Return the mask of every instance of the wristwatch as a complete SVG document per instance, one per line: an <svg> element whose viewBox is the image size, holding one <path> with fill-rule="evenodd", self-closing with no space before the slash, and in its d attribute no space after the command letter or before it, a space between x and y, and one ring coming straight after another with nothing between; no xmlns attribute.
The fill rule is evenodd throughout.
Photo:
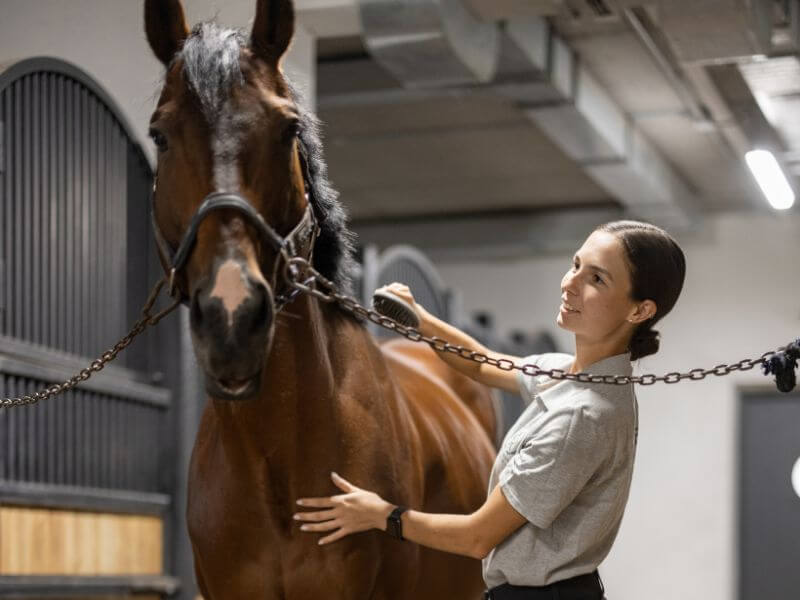
<svg viewBox="0 0 800 600"><path fill-rule="evenodd" d="M406 507L400 506L396 506L387 518L387 533L398 540L404 540L402 533L402 526L401 515L408 510Z"/></svg>

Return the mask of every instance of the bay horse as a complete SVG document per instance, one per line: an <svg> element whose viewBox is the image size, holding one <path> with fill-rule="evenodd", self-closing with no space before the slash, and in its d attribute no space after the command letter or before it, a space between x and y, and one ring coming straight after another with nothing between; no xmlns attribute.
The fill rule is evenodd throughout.
<svg viewBox="0 0 800 600"><path fill-rule="evenodd" d="M347 229L345 212L328 181L315 117L304 109L279 64L294 34L294 8L289 0L259 0L249 40L240 32L204 22L189 32L180 0L145 0L145 27L149 45L167 70L149 132L158 149L157 179L153 195L153 221L161 262L171 275L171 290L189 306L192 341L208 397L194 445L189 472L187 518L199 588L206 600L419 599L477 599L483 587L479 561L427 549L371 530L320 548L313 537L301 533L292 519L297 498L335 493L329 476L332 470L396 503L431 512L470 513L484 503L492 461L495 423L490 393L445 365L429 347L400 339L379 346L359 319L308 294L291 295L282 274L289 256L312 259L314 267L344 293L349 293L354 266L352 234Z"/></svg>

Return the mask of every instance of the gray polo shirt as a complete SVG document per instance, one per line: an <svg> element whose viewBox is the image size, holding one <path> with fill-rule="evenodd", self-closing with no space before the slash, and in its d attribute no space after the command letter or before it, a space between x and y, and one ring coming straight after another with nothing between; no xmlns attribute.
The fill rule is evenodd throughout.
<svg viewBox="0 0 800 600"><path fill-rule="evenodd" d="M544 376L530 377L519 372L520 393L528 406L504 438L490 477L489 491L499 484L506 499L528 522L493 549L483 561L484 578L488 588L503 584L539 586L594 571L608 554L619 528L630 489L638 429L637 404L632 385L594 384L553 380ZM593 374L632 375L630 353L609 357L584 369ZM573 355L550 353L525 358L523 364L532 363L547 369L567 369L573 361Z"/></svg>

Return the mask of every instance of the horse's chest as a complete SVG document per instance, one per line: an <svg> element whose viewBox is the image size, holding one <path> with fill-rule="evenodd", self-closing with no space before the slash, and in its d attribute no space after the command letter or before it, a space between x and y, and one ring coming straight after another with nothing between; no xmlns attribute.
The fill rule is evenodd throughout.
<svg viewBox="0 0 800 600"><path fill-rule="evenodd" d="M228 487L214 482L190 491L190 500L187 509L187 520L195 558L195 567L205 600L226 600L230 598L257 598L261 600L283 600L287 598L283 589L283 567L279 550L281 545L276 526L276 519L263 505L254 500L252 489L249 494L242 486Z"/></svg>
<svg viewBox="0 0 800 600"><path fill-rule="evenodd" d="M415 546L397 542L376 531L351 536L329 546L317 546L319 536L300 532L283 497L288 493L279 486L266 489L272 479L268 474L257 480L251 478L247 482L229 466L212 477L197 468L192 471L187 516L195 558L196 573L206 600L229 600L233 598L257 598L261 600L289 600L317 598L344 600L359 598L378 600L409 597L403 585L413 585L413 576L401 584L382 582L380 575L380 564L415 565L416 551Z"/></svg>

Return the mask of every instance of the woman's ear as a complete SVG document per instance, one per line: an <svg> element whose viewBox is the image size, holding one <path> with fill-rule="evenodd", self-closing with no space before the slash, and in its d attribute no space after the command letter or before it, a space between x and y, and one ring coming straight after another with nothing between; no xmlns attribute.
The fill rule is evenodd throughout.
<svg viewBox="0 0 800 600"><path fill-rule="evenodd" d="M657 311L657 306L655 302L649 299L638 303L637 304L634 311L630 314L627 320L634 324L638 324L648 320L654 317Z"/></svg>
<svg viewBox="0 0 800 600"><path fill-rule="evenodd" d="M185 20L184 12L180 0L145 0L145 28L148 41L152 50L158 58L167 68L175 55L181 48L189 33Z"/></svg>

